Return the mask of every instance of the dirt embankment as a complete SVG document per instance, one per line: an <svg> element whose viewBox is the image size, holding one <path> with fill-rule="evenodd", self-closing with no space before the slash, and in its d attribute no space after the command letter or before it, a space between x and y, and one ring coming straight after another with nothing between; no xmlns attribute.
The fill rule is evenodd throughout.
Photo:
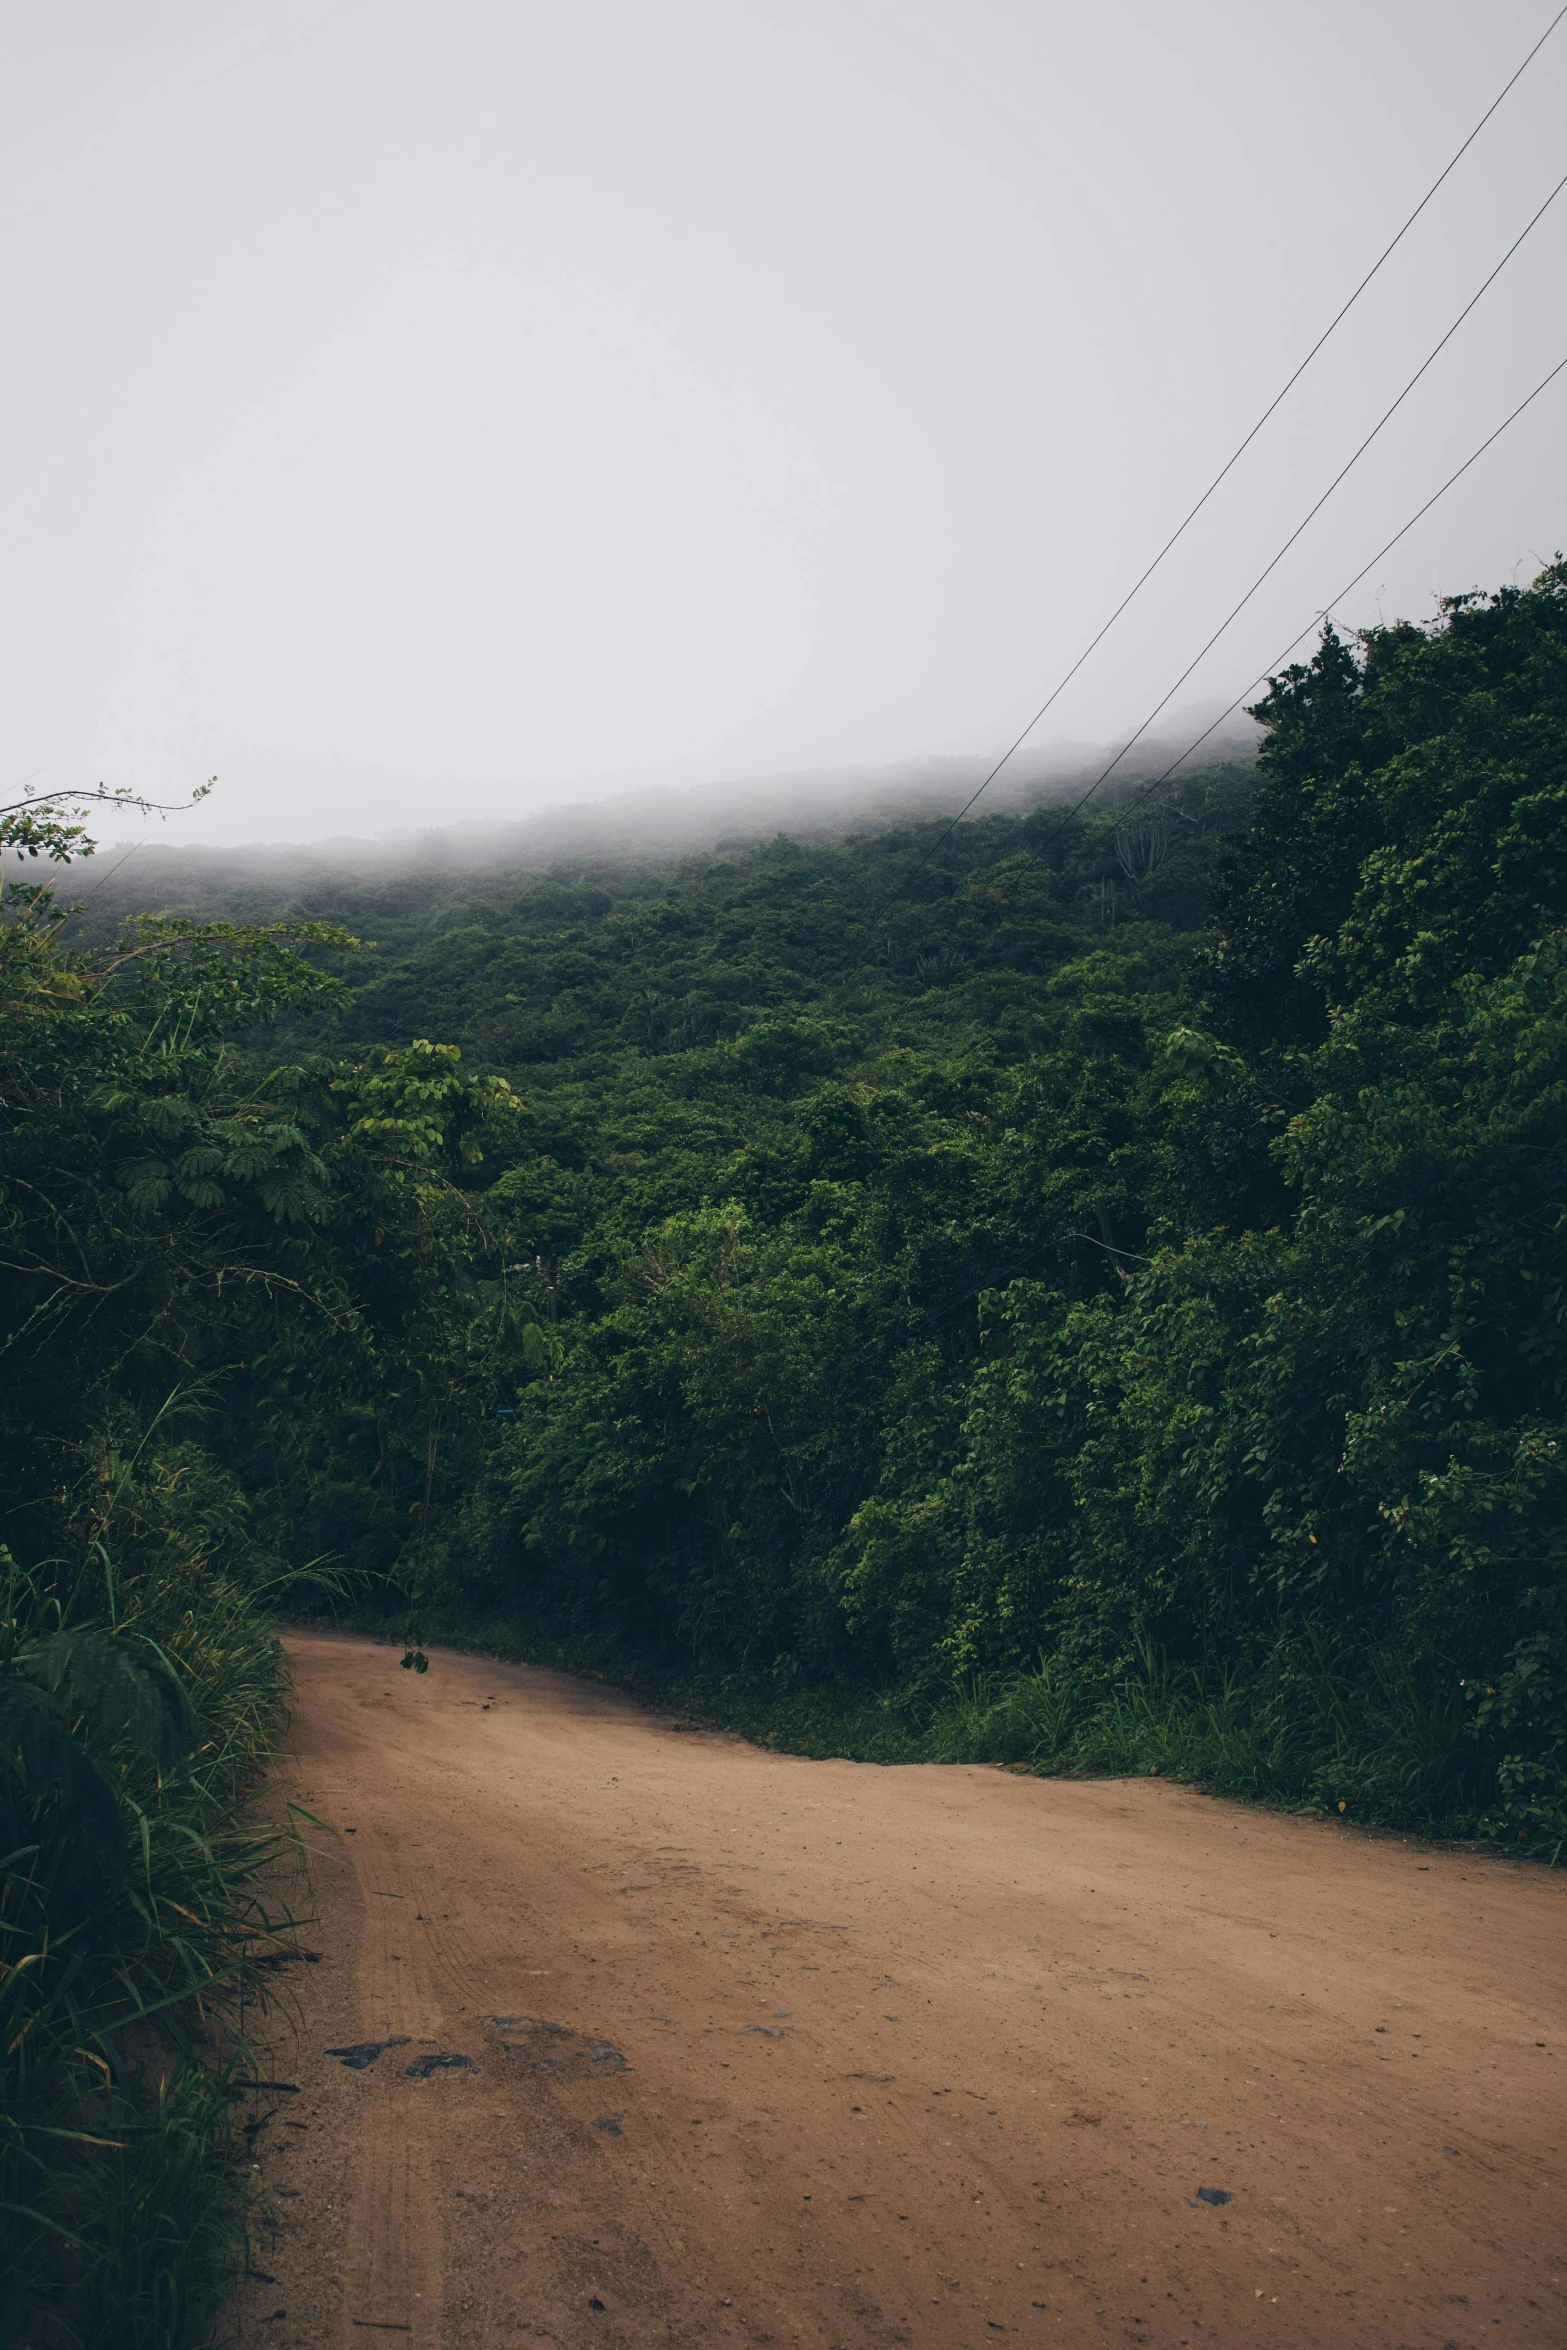
<svg viewBox="0 0 1567 2350"><path fill-rule="evenodd" d="M278 1969L289 1995L263 2069L297 2090L257 2096L255 2155L276 2225L237 2308L244 2342L288 2350L402 2341L419 2350L764 2343L968 2350L999 2341L1388 2350L1558 2349L1567 2339L1567 1884L1548 1873L1246 1811L1157 1783L1052 1784L985 1770L803 1762L669 1724L588 1683L444 1654L418 1679L369 1642L303 1634L290 1641L299 1694L282 1791L332 1827L315 1838L308 1962Z"/></svg>

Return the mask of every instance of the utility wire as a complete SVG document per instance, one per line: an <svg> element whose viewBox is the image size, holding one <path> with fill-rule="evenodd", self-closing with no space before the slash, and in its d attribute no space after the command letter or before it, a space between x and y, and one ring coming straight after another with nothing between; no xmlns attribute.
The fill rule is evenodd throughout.
<svg viewBox="0 0 1567 2350"><path fill-rule="evenodd" d="M1407 234L1567 13L1564 4L1408 217L1217 474L1112 613L987 774L916 869L916 876L961 822L1030 735L1189 528Z"/></svg>
<svg viewBox="0 0 1567 2350"><path fill-rule="evenodd" d="M1260 686L1271 681L1298 646L1454 486L1567 367L1565 356L1354 576L1330 600L1200 734L1123 811L1122 822L1135 813ZM1028 850L1029 857L1041 857L1098 788L1102 775L1062 817L1060 823L1046 841Z"/></svg>
<svg viewBox="0 0 1567 2350"><path fill-rule="evenodd" d="M108 883L120 873L127 862L146 844L139 840L130 844L121 856L101 876L94 885L72 908L73 912L79 911L89 905Z"/></svg>
<svg viewBox="0 0 1567 2350"><path fill-rule="evenodd" d="M1103 768L1070 813L1074 814L1091 799L1181 688L1274 571L1408 397L1567 184L1565 173L1428 355L1303 518L1214 632L1128 739ZM960 811L901 887L906 891L962 819Z"/></svg>
<svg viewBox="0 0 1567 2350"><path fill-rule="evenodd" d="M1084 799L1092 795L1146 731L1280 563L1400 407L1567 184L1565 173L1454 321L1291 534L1181 674L1099 776Z"/></svg>

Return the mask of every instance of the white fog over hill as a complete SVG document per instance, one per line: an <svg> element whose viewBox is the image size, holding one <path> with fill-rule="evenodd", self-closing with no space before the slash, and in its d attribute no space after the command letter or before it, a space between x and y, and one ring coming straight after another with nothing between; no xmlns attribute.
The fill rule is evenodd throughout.
<svg viewBox="0 0 1567 2350"><path fill-rule="evenodd" d="M132 835L109 839L80 875L88 898L104 894L125 907L156 904L233 882L272 882L313 873L373 877L420 870L479 871L546 869L571 861L660 863L676 857L738 849L779 833L803 840L825 841L895 823L956 816L992 770L992 758L930 757L889 765L727 780L679 789L657 786L560 803L516 820L439 820L452 795L431 788L429 825L303 842L204 843L166 839L153 819ZM1073 802L1101 778L1117 746L1060 743L1012 762L984 790L972 818ZM1196 705L1179 713L1169 731L1140 741L1099 785L1093 804L1111 807L1167 770L1218 712ZM1250 760L1260 733L1254 721L1239 713L1224 720L1177 772Z"/></svg>

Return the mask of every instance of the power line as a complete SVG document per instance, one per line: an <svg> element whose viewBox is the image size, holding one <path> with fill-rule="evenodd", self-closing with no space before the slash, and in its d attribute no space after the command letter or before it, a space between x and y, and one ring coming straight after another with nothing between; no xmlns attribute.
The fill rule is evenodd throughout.
<svg viewBox="0 0 1567 2350"><path fill-rule="evenodd" d="M1147 730L1287 554L1400 407L1567 184L1565 173L1454 321L1291 534L1174 683L1098 777L1085 798L1091 795Z"/></svg>
<svg viewBox="0 0 1567 2350"><path fill-rule="evenodd" d="M1354 576L1330 600L1200 734L1124 809L1122 821L1134 814L1250 696L1273 677L1299 645L1445 495L1567 367L1565 356ZM1052 839L1076 816L1104 779L1102 775L1072 808L1065 811ZM1031 857L1044 855L1050 840L1028 850Z"/></svg>
<svg viewBox="0 0 1567 2350"><path fill-rule="evenodd" d="M1402 405L1567 184L1565 173L1406 384L1261 572L1131 736L1116 752L1069 813L1075 814L1092 798L1237 618ZM951 823L901 887L906 890L961 821L961 813Z"/></svg>
<svg viewBox="0 0 1567 2350"><path fill-rule="evenodd" d="M1357 302L1567 14L1564 4L1385 248L1181 522L1033 716L992 767L915 870L917 874L946 841L1015 754L1170 553Z"/></svg>
<svg viewBox="0 0 1567 2350"><path fill-rule="evenodd" d="M120 873L127 862L146 844L139 840L132 843L86 894L70 911L77 912L89 905L108 883Z"/></svg>

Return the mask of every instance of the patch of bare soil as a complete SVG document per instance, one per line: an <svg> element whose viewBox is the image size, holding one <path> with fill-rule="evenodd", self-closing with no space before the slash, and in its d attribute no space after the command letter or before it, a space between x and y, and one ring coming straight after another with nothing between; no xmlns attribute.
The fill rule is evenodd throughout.
<svg viewBox="0 0 1567 2350"><path fill-rule="evenodd" d="M284 1996L262 2072L295 2088L256 2094L254 2144L264 2211L250 2282L231 2314L247 2350L406 2343L410 2350L624 2350L727 2343L973 2350L1006 2339L1042 2344L1555 2350L1567 2339L1567 1886L1550 1873L1250 1811L1162 1784L1038 1782L987 1769L808 1763L673 1725L592 1684L443 1653L419 1679L369 1641L304 1633L290 1639L298 1699L280 1790L320 1818L303 1943L321 1956L277 1969Z"/></svg>

